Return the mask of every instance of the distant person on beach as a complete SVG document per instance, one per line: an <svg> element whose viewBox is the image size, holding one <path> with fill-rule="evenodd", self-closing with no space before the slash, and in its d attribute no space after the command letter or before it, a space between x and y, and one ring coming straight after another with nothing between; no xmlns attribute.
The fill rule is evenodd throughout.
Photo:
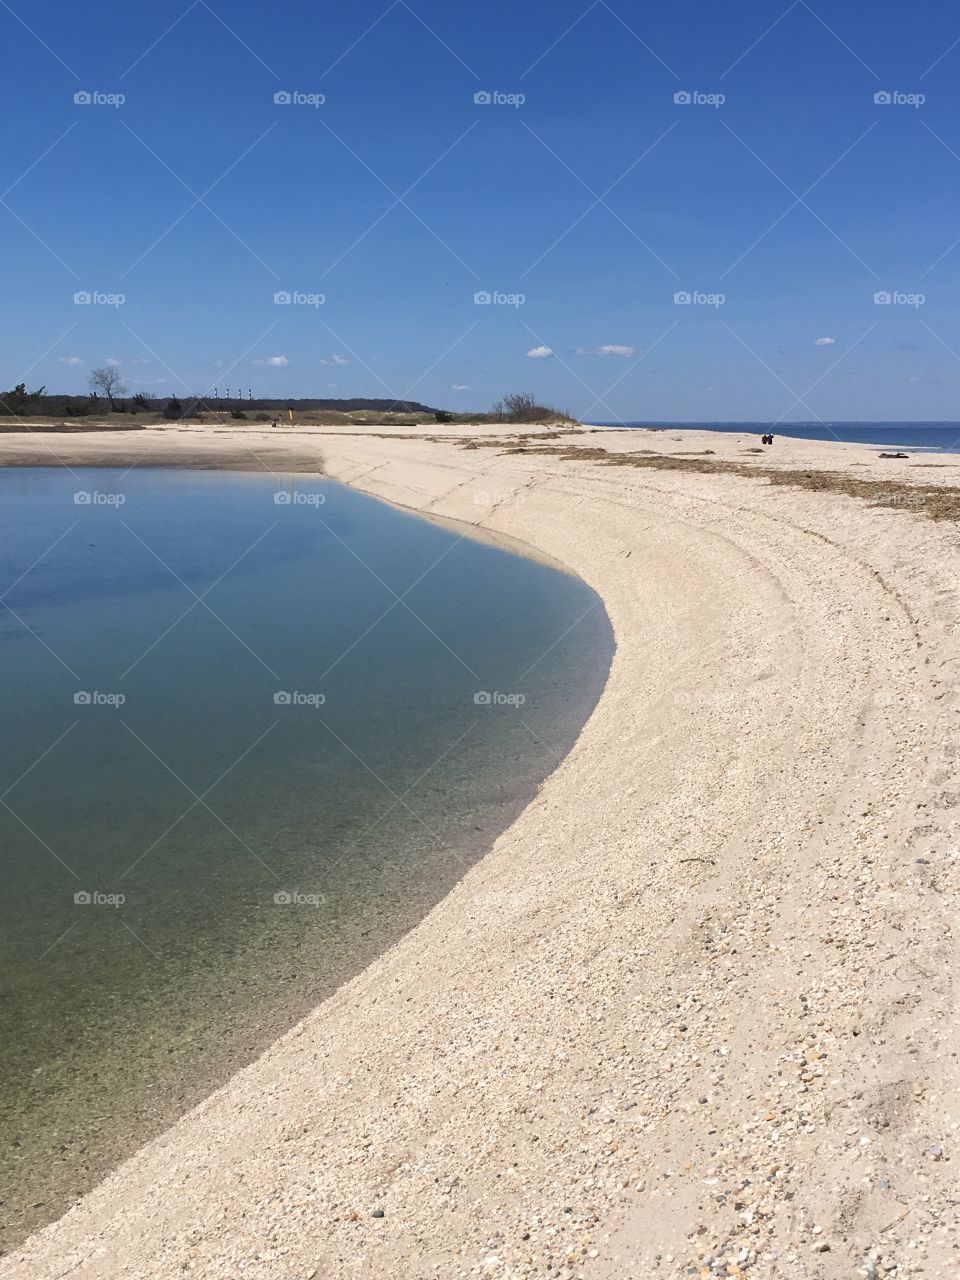
<svg viewBox="0 0 960 1280"><path fill-rule="evenodd" d="M278 421L275 417L272 421L272 427L275 428L278 426Z"/></svg>
<svg viewBox="0 0 960 1280"><path fill-rule="evenodd" d="M761 443L764 445L772 445L774 436L771 434L765 434L761 436Z"/></svg>

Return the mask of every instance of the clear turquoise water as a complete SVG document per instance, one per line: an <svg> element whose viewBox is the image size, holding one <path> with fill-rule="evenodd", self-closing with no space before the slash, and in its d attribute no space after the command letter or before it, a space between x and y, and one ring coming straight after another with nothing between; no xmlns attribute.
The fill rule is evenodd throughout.
<svg viewBox="0 0 960 1280"><path fill-rule="evenodd" d="M315 477L148 470L0 470L0 857L3 875L1 1068L5 1086L0 1138L4 1236L8 1243L57 1213L121 1157L196 1101L420 918L522 807L569 747L599 696L614 646L599 599L581 581L534 561L475 542Z"/></svg>

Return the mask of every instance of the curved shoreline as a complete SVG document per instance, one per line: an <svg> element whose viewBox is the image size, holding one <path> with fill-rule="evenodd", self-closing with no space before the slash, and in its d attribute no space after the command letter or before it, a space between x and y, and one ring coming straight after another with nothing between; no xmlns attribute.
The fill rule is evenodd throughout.
<svg viewBox="0 0 960 1280"><path fill-rule="evenodd" d="M741 477L605 469L591 460L468 452L452 445L330 435L321 442L329 475L382 498L454 519L478 513L477 494L499 494L482 521L565 562L603 598L618 644L606 689L576 744L513 826L420 925L175 1127L142 1150L67 1215L0 1264L0 1276L174 1276L193 1264L203 1276L373 1275L681 1275L717 1253L753 1276L781 1275L792 1254L811 1276L844 1276L878 1240L910 1275L907 1235L914 1235L915 1260L935 1268L932 1214L947 1192L943 1110L954 1062L921 1034L952 1007L945 905L931 886L953 815L943 787L958 695L951 672L958 553L952 531L836 495L778 490ZM881 1231L904 1196L918 1206L911 1224ZM919 620L922 654L910 620L888 606L894 588ZM842 446L822 446L832 467L851 463ZM651 443L639 432L606 448L641 449Z"/></svg>
<svg viewBox="0 0 960 1280"><path fill-rule="evenodd" d="M402 756L368 753L402 722L392 718L371 743L354 713L346 723L326 718L332 728L318 731L335 742L337 729L351 747L341 746L345 785L354 786L350 768L361 769L360 759L347 753L355 748L377 771L360 773L382 796L390 783L418 813L398 805L383 825L372 821L384 806L372 807L367 819L354 803L346 814L343 800L325 790L323 776L317 777L320 795L299 794L308 813L323 814L318 866L299 870L328 895L324 916L331 935L312 946L295 926L293 937L277 938L269 948L258 942L254 920L244 927L227 957L205 949L199 970L183 956L188 941L177 928L145 933L143 919L130 921L160 961L158 971L140 981L135 966L127 978L110 965L99 971L108 988L112 981L127 1011L124 1034L107 1024L93 1042L77 1045L78 1051L59 1061L58 1044L77 1043L72 1000L50 1023L49 1004L78 971L70 962L53 969L49 958L38 966L35 957L71 923L68 919L52 930L27 961L40 988L30 986L49 1013L44 1020L39 1005L33 1009L33 1028L25 1024L21 1057L12 1062L8 1082L9 1108L0 1132L4 1142L0 1171L4 1199L0 1254L9 1252L62 1215L79 1196L91 1190L139 1149L211 1095L416 924L516 818L554 767L556 755L568 750L598 699L612 659L613 639L602 606L592 610L589 635L571 646L569 659L557 665L575 679L581 691L574 705L553 682L545 688L535 669L523 685L528 706L518 715L479 712L469 703L476 687L507 688L491 681L495 672L522 668L555 639L556 629L517 616L517 632L527 631L536 637L526 649L527 659L518 664L510 657L509 636L514 620L500 581L519 574L550 609L554 598L567 600L564 626L598 600L589 588L552 563L549 574L540 567L541 557L526 556L517 541L500 536L474 537L473 525L436 518L427 522L407 509L356 493L330 479L314 485L312 476L295 478L294 488L324 489L324 521L343 531L334 514L345 502L357 527L344 535L370 566L384 572L377 559L381 539L438 544L402 581L411 581L430 566L473 565L486 583L490 602L471 605L478 626L490 627L498 616L507 624L505 635L489 632L490 646L468 648L471 638L435 594L425 610L413 595L408 599L420 615L478 669L490 676L460 690L464 720L432 750L422 742L426 786L407 791L421 770L406 771L406 782L399 786L389 770L402 767ZM270 501L274 478L254 472L222 474L200 471L155 476L156 489L149 473L142 477L128 476L119 484L134 507L145 491L174 496L201 486L205 511L223 488L238 495L240 503ZM90 471L78 482L58 467L37 470L44 485L26 481L31 507L37 490L56 483L68 504L72 488L109 489L120 469ZM367 886L362 871L320 872L332 862L331 839L346 849L356 838L363 865L393 865L377 891ZM391 667L385 697L397 690L398 715L408 715L410 669L399 684L393 648L381 642L371 649L369 642L361 647L363 686L378 675L366 666L375 651ZM269 818L256 841L251 829L225 811L233 826L272 864L277 851L272 842ZM290 830L292 790L285 796L283 779L264 794L269 813L276 810ZM423 629L420 668L428 673L450 655ZM85 998L84 1028L99 1026L101 1012L110 1013L109 999L94 996L99 980ZM374 710L360 689L342 687L340 696L327 687L327 697L332 703L345 693L362 706L361 718ZM327 655L336 659L364 629L347 621L342 644ZM429 675L415 697L419 707L437 699L436 685ZM190 978L190 988L169 985L164 975L172 972L173 956L182 975ZM300 586L309 591L311 581L326 571L317 560ZM372 523L378 530L385 521L390 532L371 539L361 526ZM106 1093L111 1096L109 1125L101 1117L100 1103ZM422 847L414 858L410 852L429 831L432 856ZM22 976L11 970L8 988L14 994L21 989ZM42 1050L33 1039L44 1022L49 1030ZM360 565L341 547L351 579ZM448 749L464 730L466 754ZM230 989L229 1005L218 1012L218 992ZM483 543L511 554L495 556L477 550ZM349 841L343 834L341 823L353 819L355 828ZM370 579L376 600L386 596L383 585ZM152 882L149 895L155 898L163 892L163 881ZM365 621L371 623L390 602L388 597ZM454 591L465 569L447 578ZM247 784L255 787L262 759ZM551 745L532 739L528 725ZM404 752L417 748L406 733ZM443 527L442 540L425 526ZM491 746L489 732L503 729L495 734L500 746ZM247 812L247 821L263 810L258 806ZM143 1051L131 1055L128 1046L140 1044ZM207 896L195 885L191 897ZM285 661L290 659L290 645L283 645ZM215 892L229 899L229 886ZM317 744L319 761L325 758L322 744ZM31 626L40 627L40 619L31 615ZM381 632L392 619L380 618ZM231 873L236 898L237 873ZM443 550L443 564L433 558ZM465 664L456 668L466 678ZM192 642L187 657L195 656Z"/></svg>

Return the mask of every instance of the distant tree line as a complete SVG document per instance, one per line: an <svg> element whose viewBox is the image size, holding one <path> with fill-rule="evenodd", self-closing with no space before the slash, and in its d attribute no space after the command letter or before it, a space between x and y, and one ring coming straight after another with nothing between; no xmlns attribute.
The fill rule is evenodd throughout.
<svg viewBox="0 0 960 1280"><path fill-rule="evenodd" d="M330 411L348 412L359 411L434 415L441 411L417 402L361 398L339 399L289 399L210 396L159 397L149 392L139 392L130 396L118 370L110 365L91 371L88 378L91 392L87 395L49 395L43 386L29 392L22 382L11 390L0 394L0 416L52 418L98 416L106 412L136 414L148 411L161 414L167 419L192 418L211 412L228 412L238 418L246 411Z"/></svg>
<svg viewBox="0 0 960 1280"><path fill-rule="evenodd" d="M50 395L43 386L29 392L23 382L0 395L0 417L84 418L102 416L107 413L135 415L148 412L172 421L182 419L203 419L205 414L229 412L234 419L244 419L248 411L265 411L277 414L291 408L295 413L314 411L390 413L433 416L438 424L477 422L529 423L561 420L574 421L568 413L540 403L532 392L522 392L505 395L485 414L454 413L412 401L362 398L334 399L287 399L188 395L159 397L147 391L130 395L117 367L109 365L89 371L89 395Z"/></svg>

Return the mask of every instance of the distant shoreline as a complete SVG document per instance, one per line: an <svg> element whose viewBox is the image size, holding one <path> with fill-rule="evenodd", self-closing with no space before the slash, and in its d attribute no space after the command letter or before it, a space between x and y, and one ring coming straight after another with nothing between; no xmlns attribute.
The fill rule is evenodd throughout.
<svg viewBox="0 0 960 1280"><path fill-rule="evenodd" d="M769 432L788 439L871 445L881 448L900 448L918 451L951 453L960 452L960 422L840 422L822 423L750 422L681 422L671 423L639 421L605 424L611 429L627 430L642 429L760 435Z"/></svg>

